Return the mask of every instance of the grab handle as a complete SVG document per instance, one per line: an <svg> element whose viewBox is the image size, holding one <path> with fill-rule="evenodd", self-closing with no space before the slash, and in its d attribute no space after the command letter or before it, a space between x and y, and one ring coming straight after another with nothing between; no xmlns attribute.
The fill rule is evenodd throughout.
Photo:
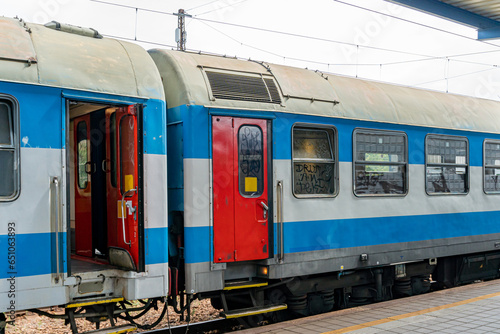
<svg viewBox="0 0 500 334"><path fill-rule="evenodd" d="M278 263L283 263L284 259L284 243L283 220L283 181L277 181L277 212L278 234Z"/></svg>
<svg viewBox="0 0 500 334"><path fill-rule="evenodd" d="M123 233L123 240L125 244L129 245L130 248L131 246L131 240L127 241L125 227L125 213L124 206L125 198L127 194L132 192L136 192L138 190L135 188L127 191L122 195L121 208L122 227ZM135 207L134 209L134 215L135 213Z"/></svg>
<svg viewBox="0 0 500 334"><path fill-rule="evenodd" d="M53 276L55 284L59 283L60 278L61 274L60 261L60 246L59 242L60 242L59 238L60 226L60 208L61 202L60 204L59 186L60 182L58 177L52 177L51 182L50 188L52 193L52 222L53 230L55 233L56 272Z"/></svg>

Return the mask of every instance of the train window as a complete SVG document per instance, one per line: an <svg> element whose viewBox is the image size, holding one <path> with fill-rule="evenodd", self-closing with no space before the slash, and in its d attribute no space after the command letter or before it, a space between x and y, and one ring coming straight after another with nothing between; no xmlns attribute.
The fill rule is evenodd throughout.
<svg viewBox="0 0 500 334"><path fill-rule="evenodd" d="M0 95L0 201L7 201L14 200L19 193L20 181L19 161L18 118L18 110L16 101L6 96Z"/></svg>
<svg viewBox="0 0 500 334"><path fill-rule="evenodd" d="M484 171L483 169L484 181L483 183L484 187L484 192L487 194L500 194L500 141L496 140L485 140L484 145Z"/></svg>
<svg viewBox="0 0 500 334"><path fill-rule="evenodd" d="M78 182L78 186L81 190L87 188L88 180L87 167L90 167L89 160L89 150L88 152L89 141L87 137L87 125L85 121L82 121L77 124L77 140L78 164L77 168Z"/></svg>
<svg viewBox="0 0 500 334"><path fill-rule="evenodd" d="M330 197L335 196L337 192L336 175L336 130L332 127L305 125L300 124L293 127L292 133L293 151L292 149L293 169L293 192L296 197Z"/></svg>
<svg viewBox="0 0 500 334"><path fill-rule="evenodd" d="M407 137L404 132L361 129L356 129L353 134L353 156L354 160L353 169L353 174L354 194L357 196L375 195L382 196L405 196L408 192L408 180Z"/></svg>
<svg viewBox="0 0 500 334"><path fill-rule="evenodd" d="M468 166L468 142L466 138L453 136L431 135L427 135L426 140L426 190L428 194L464 194L468 193L468 181L469 177Z"/></svg>
<svg viewBox="0 0 500 334"><path fill-rule="evenodd" d="M117 142L116 137L116 112L113 112L110 117L110 132L109 136L110 140L110 165L111 163L110 172L110 177L111 185L116 188L117 186L117 157L116 146Z"/></svg>
<svg viewBox="0 0 500 334"><path fill-rule="evenodd" d="M262 131L258 126L250 125L242 125L238 132L238 160L239 190L242 195L248 197L258 197L262 194L264 186L264 173L263 141L263 135Z"/></svg>

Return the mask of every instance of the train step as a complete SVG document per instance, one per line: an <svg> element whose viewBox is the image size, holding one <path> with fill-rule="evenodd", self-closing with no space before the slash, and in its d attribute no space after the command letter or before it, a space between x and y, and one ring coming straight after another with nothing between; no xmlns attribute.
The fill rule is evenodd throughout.
<svg viewBox="0 0 500 334"><path fill-rule="evenodd" d="M254 288L258 287L267 286L269 282L261 281L237 281L235 282L226 282L223 290L227 291L232 290L239 289Z"/></svg>
<svg viewBox="0 0 500 334"><path fill-rule="evenodd" d="M259 306L253 307L222 312L220 315L227 319L237 318L255 315L258 314L269 313L287 309L287 304L272 304L274 305Z"/></svg>
<svg viewBox="0 0 500 334"><path fill-rule="evenodd" d="M118 297L120 298L116 298L97 300L90 300L86 301L84 300L69 304L64 307L68 308L75 308L88 306L92 305L103 304L114 303L122 301L124 301L124 297Z"/></svg>
<svg viewBox="0 0 500 334"><path fill-rule="evenodd" d="M100 329L95 330L82 333L83 334L119 334L128 333L137 330L137 327L132 325L122 325L120 326L112 327Z"/></svg>

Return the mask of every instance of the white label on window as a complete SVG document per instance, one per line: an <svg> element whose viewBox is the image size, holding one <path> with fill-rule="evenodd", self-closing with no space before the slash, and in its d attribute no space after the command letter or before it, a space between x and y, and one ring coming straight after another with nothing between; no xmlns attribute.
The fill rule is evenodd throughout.
<svg viewBox="0 0 500 334"><path fill-rule="evenodd" d="M442 173L442 169L439 167L428 167L427 170L428 174L440 174Z"/></svg>
<svg viewBox="0 0 500 334"><path fill-rule="evenodd" d="M428 161L428 163L442 163L442 157L439 155L430 155L430 153L427 157Z"/></svg>

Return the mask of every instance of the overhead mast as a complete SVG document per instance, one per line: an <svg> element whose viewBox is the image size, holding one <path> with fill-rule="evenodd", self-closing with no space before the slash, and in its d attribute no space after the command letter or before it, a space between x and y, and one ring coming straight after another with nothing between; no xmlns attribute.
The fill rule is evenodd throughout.
<svg viewBox="0 0 500 334"><path fill-rule="evenodd" d="M186 50L186 45L187 33L185 27L185 17L192 17L192 15L187 14L184 9L180 9L179 8L178 13L174 13L174 15L178 16L178 27L176 30L176 36L175 34L177 45L177 50L184 51Z"/></svg>

